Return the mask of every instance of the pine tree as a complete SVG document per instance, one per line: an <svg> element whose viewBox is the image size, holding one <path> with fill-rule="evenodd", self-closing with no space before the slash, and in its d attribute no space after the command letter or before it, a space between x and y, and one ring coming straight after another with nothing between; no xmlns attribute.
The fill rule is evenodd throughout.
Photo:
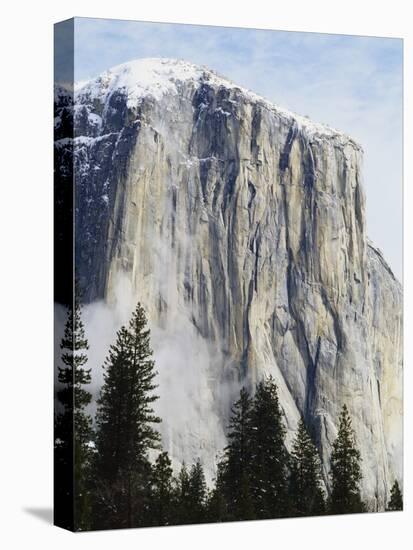
<svg viewBox="0 0 413 550"><path fill-rule="evenodd" d="M173 482L171 462L167 452L162 452L158 457L153 468L150 513L153 525L168 525L172 523L173 503Z"/></svg>
<svg viewBox="0 0 413 550"><path fill-rule="evenodd" d="M324 512L324 496L322 486L321 465L319 456L316 448L311 438L308 433L303 419L301 419L293 445L291 455L290 494L291 514L298 516L318 515Z"/></svg>
<svg viewBox="0 0 413 550"><path fill-rule="evenodd" d="M159 423L160 419L154 415L152 404L158 397L153 393L156 388L154 381L156 374L150 346L150 333L143 307L138 303L128 327L122 327L117 333L116 341L110 348L105 364L104 382L98 402L97 418L97 447L95 467L96 490L94 512L94 523L97 528L133 527L146 524L149 504L151 470L148 458L148 450L159 448L160 434L154 429L153 424Z"/></svg>
<svg viewBox="0 0 413 550"><path fill-rule="evenodd" d="M361 499L359 485L362 478L360 463L361 460L360 453L356 446L351 420L347 407L344 404L340 417L340 422L338 435L333 445L331 461L331 469L332 489L330 501L330 510L333 514L356 513L364 511L364 506Z"/></svg>
<svg viewBox="0 0 413 550"><path fill-rule="evenodd" d="M288 516L288 480L287 473L288 457L284 443L286 433L282 418L282 414L279 404L277 389L272 376L266 380L260 382L257 386L251 414L251 427L252 431L251 444L251 459L253 466L251 481L251 487L256 517L260 519Z"/></svg>
<svg viewBox="0 0 413 550"><path fill-rule="evenodd" d="M81 307L77 291L73 307L68 308L68 315L63 338L61 344L63 367L58 367L58 380L60 384L60 388L57 392L58 403L55 424L55 466L56 488L57 493L62 492L55 497L66 500L66 512L62 512L62 518L57 517L55 522L60 525L69 518L76 530L88 529L90 522L90 489L88 482L91 454L90 444L93 437L91 416L86 413L85 409L90 403L92 398L91 393L84 387L91 383L90 369L86 369L88 345L81 316ZM56 510L59 514L60 506L56 506Z"/></svg>
<svg viewBox="0 0 413 550"><path fill-rule="evenodd" d="M191 523L190 496L190 477L185 462L183 462L177 478L175 481L175 489L174 491L175 495L174 499L175 503L175 511L173 520L175 524L182 524Z"/></svg>
<svg viewBox="0 0 413 550"><path fill-rule="evenodd" d="M402 511L403 509L403 498L402 493L397 480L395 480L391 490L391 497L387 507L387 511Z"/></svg>
<svg viewBox="0 0 413 550"><path fill-rule="evenodd" d="M255 518L251 487L251 480L252 464L251 459L252 447L251 443L252 435L251 418L252 402L246 389L242 388L240 392L240 396L231 409L231 416L227 434L228 444L224 452L224 456L221 467L222 484L227 504L227 510L230 520L247 520Z"/></svg>
<svg viewBox="0 0 413 550"><path fill-rule="evenodd" d="M196 463L188 470L185 463L183 463L176 482L175 497L176 502L174 523L179 524L191 524L203 522L207 520L207 489L203 469L199 458Z"/></svg>
<svg viewBox="0 0 413 550"><path fill-rule="evenodd" d="M217 467L217 473L214 486L208 495L206 510L206 520L210 522L219 522L228 521L230 518L228 513L227 500L225 496L224 481L223 482L224 470L226 466L225 462L219 459Z"/></svg>
<svg viewBox="0 0 413 550"><path fill-rule="evenodd" d="M206 511L207 489L203 468L199 458L191 469L189 476L189 511L190 509L189 520L190 523L200 523L205 521L206 517Z"/></svg>

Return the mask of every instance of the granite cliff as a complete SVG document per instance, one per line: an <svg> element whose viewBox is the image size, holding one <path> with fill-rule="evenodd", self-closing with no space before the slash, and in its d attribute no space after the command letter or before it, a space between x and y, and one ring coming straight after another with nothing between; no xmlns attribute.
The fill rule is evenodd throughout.
<svg viewBox="0 0 413 550"><path fill-rule="evenodd" d="M383 509L393 480L402 476L402 289L380 252L366 238L361 146L348 136L284 110L204 68L175 60L149 59L124 64L77 88L74 98L74 129L64 130L64 120L70 105L64 93L57 94L55 127L62 129L55 146L62 172L72 160L67 147L73 147L76 193L75 262L85 302L116 303L119 284L125 285L134 301L141 300L147 309L153 332L153 344L159 365L164 443L177 461L202 454L211 464L223 444L228 408L241 383L252 386L261 377L270 372L278 384L290 444L300 415L304 415L322 452L325 479L328 484L329 457L341 406L348 404L362 457L363 495L371 509ZM179 405L168 405L167 386L180 387Z"/></svg>

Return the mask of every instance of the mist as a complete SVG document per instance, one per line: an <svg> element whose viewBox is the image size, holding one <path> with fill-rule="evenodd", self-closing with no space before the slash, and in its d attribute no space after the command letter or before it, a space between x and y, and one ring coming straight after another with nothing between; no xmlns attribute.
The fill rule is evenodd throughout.
<svg viewBox="0 0 413 550"><path fill-rule="evenodd" d="M226 427L231 403L237 396L241 385L236 378L223 378L225 360L219 348L201 336L192 321L192 309L181 304L158 323L153 319L148 320L151 336L151 344L157 374L155 381L158 386L154 393L160 397L154 404L155 413L163 419L158 428L161 434L163 450L169 453L175 473L183 463L191 464L199 457L204 467L207 481L210 485L216 472L217 456L226 445ZM94 397L88 411L94 416L96 411L96 403L103 381L105 359L120 327L127 324L139 298L134 295L131 284L125 275L120 275L116 284L116 300L112 303L101 301L83 306L82 316L89 345L87 368L91 368L92 384L88 387Z"/></svg>

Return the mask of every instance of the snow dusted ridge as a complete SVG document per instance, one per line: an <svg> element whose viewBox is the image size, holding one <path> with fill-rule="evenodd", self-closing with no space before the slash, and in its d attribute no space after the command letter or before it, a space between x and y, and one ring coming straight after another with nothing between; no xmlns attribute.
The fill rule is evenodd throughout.
<svg viewBox="0 0 413 550"><path fill-rule="evenodd" d="M96 78L89 81L75 82L75 105L97 100L106 106L114 91L124 91L128 98L127 103L128 108L133 109L139 105L144 97L150 96L157 100L168 94L177 95L182 94L181 84L192 82L195 89L202 83L206 83L215 88L223 87L240 93L254 103L258 103L263 107L295 123L310 138L317 136L321 137L336 138L342 143L350 141L361 150L361 146L348 136L323 124L314 122L305 117L282 108L249 90L241 87L204 66L199 66L183 60L160 58L145 58L124 63L106 71Z"/></svg>

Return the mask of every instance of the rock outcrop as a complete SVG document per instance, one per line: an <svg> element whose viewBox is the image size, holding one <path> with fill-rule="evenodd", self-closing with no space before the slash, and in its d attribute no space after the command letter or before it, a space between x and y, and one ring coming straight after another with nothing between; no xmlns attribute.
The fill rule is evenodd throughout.
<svg viewBox="0 0 413 550"><path fill-rule="evenodd" d="M229 404L241 382L251 386L267 372L277 380L290 443L299 417L303 414L321 449L327 485L331 446L337 432L337 418L344 402L349 407L362 456L363 494L371 509L383 509L393 480L402 476L402 290L382 256L366 239L365 201L362 183L362 149L355 141L341 133L284 110L204 68L174 60L141 60L120 66L83 85L75 94L74 139L64 134L55 144L64 169L65 148L73 144L76 193L76 267L85 300L115 302L119 280L127 282L134 300L140 299L147 308L161 371L161 402L169 400L162 387L176 375L185 389L179 397L181 410L171 409L176 418L165 418L164 440L177 461L201 453L212 461L222 444ZM172 351L182 343L188 366L167 368L173 358L158 343L169 334ZM57 110L56 124L60 125L67 106L63 102ZM193 412L190 421L185 417L188 410Z"/></svg>

